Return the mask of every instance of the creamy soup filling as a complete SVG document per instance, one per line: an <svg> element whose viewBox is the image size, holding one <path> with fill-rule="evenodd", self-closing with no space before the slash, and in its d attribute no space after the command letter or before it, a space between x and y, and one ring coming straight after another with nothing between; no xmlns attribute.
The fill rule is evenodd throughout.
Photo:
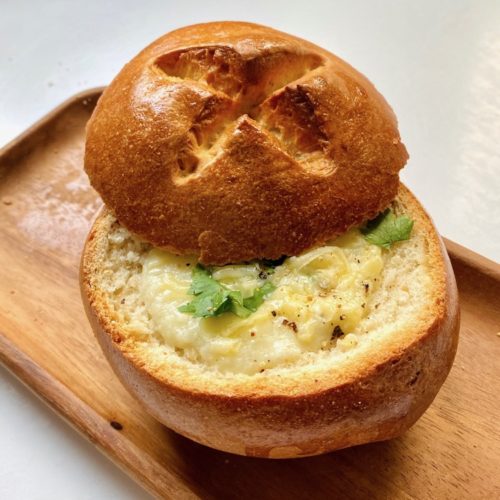
<svg viewBox="0 0 500 500"><path fill-rule="evenodd" d="M370 313L371 303L370 298L377 288L384 267L385 251L367 241L357 228L323 246L312 249L299 256L286 258L280 265L266 271L259 262L210 268L212 277L228 289L241 292L243 299L269 281L274 287L257 310L244 319L228 311L218 316L201 318L178 310L194 298L188 293L192 282L192 269L197 263L195 258L180 256L156 249L150 249L144 260L139 285L140 296L157 335L180 354L191 361L215 367L222 371L251 374L280 365L294 363L303 353L331 349L348 350L357 345L360 322Z"/></svg>

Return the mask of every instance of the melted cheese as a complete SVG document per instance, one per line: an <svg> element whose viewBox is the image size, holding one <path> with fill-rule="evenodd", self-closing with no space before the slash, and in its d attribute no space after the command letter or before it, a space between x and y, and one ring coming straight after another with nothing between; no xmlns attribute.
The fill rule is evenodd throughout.
<svg viewBox="0 0 500 500"><path fill-rule="evenodd" d="M326 245L308 251L297 257L290 257L268 277L277 288L265 300L258 310L247 318L240 318L230 312L211 318L198 318L178 311L178 307L193 299L187 292L191 283L191 269L197 264L195 259L175 255L156 249L150 250L144 261L140 288L141 298L151 319L156 334L167 344L189 359L225 371L251 374L276 366L295 362L305 352L337 348L345 351L357 345L357 327L368 311L368 300L375 287L383 268L382 249L367 242L356 229ZM241 291L244 297L251 295L254 289L265 284L259 265L255 264L230 265L213 269L213 277L230 288Z"/></svg>

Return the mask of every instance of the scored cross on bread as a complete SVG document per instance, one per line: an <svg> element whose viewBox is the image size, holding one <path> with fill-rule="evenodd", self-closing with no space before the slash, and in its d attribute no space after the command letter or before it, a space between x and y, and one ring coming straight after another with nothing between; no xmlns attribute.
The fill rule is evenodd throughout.
<svg viewBox="0 0 500 500"><path fill-rule="evenodd" d="M263 118L265 106L275 109L278 104L276 98L271 105L269 98L274 92L279 99L287 85L292 83L298 87L301 80L321 64L321 58L314 54L298 54L284 50L269 53L246 60L235 50L226 46L209 46L192 48L168 53L159 59L156 64L167 76L167 82L172 82L172 77L180 78L197 87L200 106L191 115L192 125L187 134L188 144L180 151L178 161L180 175L184 176L201 170L215 158L231 135L240 128L240 122L245 121L265 133L277 135L280 129L267 126ZM298 137L294 144L289 141L280 141L280 145L291 152L291 157L301 153L308 153L308 145ZM307 133L307 130L296 127L297 132ZM294 145L297 151L291 150Z"/></svg>

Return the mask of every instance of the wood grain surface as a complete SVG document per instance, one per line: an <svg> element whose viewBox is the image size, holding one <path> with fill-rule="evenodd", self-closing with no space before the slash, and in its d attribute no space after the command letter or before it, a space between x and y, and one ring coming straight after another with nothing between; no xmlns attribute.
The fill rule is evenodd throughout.
<svg viewBox="0 0 500 500"><path fill-rule="evenodd" d="M102 355L84 315L78 288L78 264L84 239L100 202L89 186L82 169L84 128L100 92L95 90L77 96L63 105L0 152L0 360L63 417L148 490L160 498L234 498L249 499L286 498L348 498L491 499L500 498L500 273L498 265L451 242L447 242L459 285L462 311L462 326L458 353L451 374L433 404L417 424L402 437L391 441L361 446L318 457L277 461L234 456L203 447L173 433L149 417L119 383Z"/></svg>

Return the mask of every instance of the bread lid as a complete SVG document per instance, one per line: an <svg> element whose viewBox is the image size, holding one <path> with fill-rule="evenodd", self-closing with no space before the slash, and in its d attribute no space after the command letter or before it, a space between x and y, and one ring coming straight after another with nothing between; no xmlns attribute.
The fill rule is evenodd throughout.
<svg viewBox="0 0 500 500"><path fill-rule="evenodd" d="M218 265L260 258L274 259L284 255L296 255L315 244L319 244L376 215L394 199L398 188L398 173L409 158L399 136L396 119L388 104L365 77L334 55L306 41L266 27L248 23L220 22L190 26L170 33L154 42L126 65L103 94L88 125L84 166L95 189L123 226L155 246L177 253L198 255L201 263Z"/></svg>

